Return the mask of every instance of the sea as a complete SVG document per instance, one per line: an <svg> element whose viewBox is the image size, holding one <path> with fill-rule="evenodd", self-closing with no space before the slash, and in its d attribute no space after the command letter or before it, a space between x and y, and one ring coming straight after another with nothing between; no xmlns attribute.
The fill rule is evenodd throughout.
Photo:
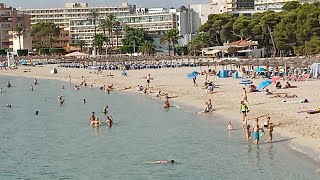
<svg viewBox="0 0 320 180"><path fill-rule="evenodd" d="M167 111L162 108L162 102L138 93L120 92L114 91L107 95L98 88L82 88L78 92L67 82L38 79L39 85L34 87L34 91L30 91L29 87L33 82L33 78L0 76L0 85L3 89L0 100L0 180L22 179L27 180L67 179L84 180L213 180L231 179L244 180L250 179L287 180L315 180L320 179L320 164L308 156L293 150L288 145L290 138L279 137L275 135L273 143L265 143L266 136L261 138L261 142L258 146L246 141L240 123L234 125L235 130L230 132L226 130L228 118L214 115L197 115L192 109L184 108L172 108ZM114 121L112 128L103 125L98 128L90 128L88 119L93 111L104 123L107 117L103 113L103 108L106 104L110 107L108 115L113 117ZM176 164L153 164L149 163L158 160L175 160ZM60 107L57 96L64 96L65 104ZM11 82L12 88L6 88L7 80ZM11 104L12 108L7 108L5 104ZM87 103L82 103L85 98Z"/></svg>

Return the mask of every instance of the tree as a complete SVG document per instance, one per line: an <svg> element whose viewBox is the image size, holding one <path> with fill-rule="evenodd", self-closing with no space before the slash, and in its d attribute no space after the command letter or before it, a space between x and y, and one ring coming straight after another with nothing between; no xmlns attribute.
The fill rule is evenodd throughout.
<svg viewBox="0 0 320 180"><path fill-rule="evenodd" d="M93 40L92 44L97 47L98 47L100 55L101 53L102 55L102 48L104 44L105 43L109 40L102 34L96 34L93 39Z"/></svg>
<svg viewBox="0 0 320 180"><path fill-rule="evenodd" d="M113 47L113 43L112 36L113 29L116 18L114 15L111 14L107 16L106 22L106 26L108 30L109 36L108 35L109 39L109 43L110 42L112 47Z"/></svg>
<svg viewBox="0 0 320 180"><path fill-rule="evenodd" d="M201 48L201 46L199 40L195 38L196 39L194 39L190 42L188 44L188 50L190 55L196 56L199 52Z"/></svg>
<svg viewBox="0 0 320 180"><path fill-rule="evenodd" d="M233 24L233 29L232 31L233 35L237 36L238 37L242 40L249 40L251 37L251 28L250 30L249 25L251 21L251 19L249 17L245 16L239 16L241 17L237 18Z"/></svg>
<svg viewBox="0 0 320 180"><path fill-rule="evenodd" d="M16 26L14 29L14 36L17 37L18 37L19 43L19 50L21 50L21 37L25 37L26 33L27 33L25 29L21 26Z"/></svg>
<svg viewBox="0 0 320 180"><path fill-rule="evenodd" d="M87 45L86 41L84 40L81 40L77 41L77 46L80 47L80 51L82 52L83 51L83 47L86 47Z"/></svg>
<svg viewBox="0 0 320 180"><path fill-rule="evenodd" d="M293 1L285 3L283 7L282 6L282 10L289 12L297 9L301 5L299 1Z"/></svg>
<svg viewBox="0 0 320 180"><path fill-rule="evenodd" d="M99 16L99 13L97 9L92 9L90 13L90 15L92 22L94 26L94 35L98 35L96 34L97 30L97 20Z"/></svg>
<svg viewBox="0 0 320 180"><path fill-rule="evenodd" d="M140 49L139 49L142 54L144 55L148 55L151 56L149 55L154 54L155 50L155 46L151 41L147 41L147 40L143 42L140 44Z"/></svg>
<svg viewBox="0 0 320 180"><path fill-rule="evenodd" d="M315 36L313 37L308 41L305 44L305 53L309 55L313 55L318 54L320 53L320 37Z"/></svg>
<svg viewBox="0 0 320 180"><path fill-rule="evenodd" d="M37 43L45 47L52 47L53 41L54 43L59 36L60 34L60 29L58 26L51 22L40 22L38 23L33 25L31 29L31 33L32 37L38 39L36 40L41 41L41 43Z"/></svg>
<svg viewBox="0 0 320 180"><path fill-rule="evenodd" d="M182 38L182 36L180 36L178 31L175 29L171 29L167 31L161 36L160 41L161 44L168 44L169 51L169 55L170 57L171 47L172 47L174 51L174 55L176 54L175 51L175 44L178 44L178 40Z"/></svg>
<svg viewBox="0 0 320 180"><path fill-rule="evenodd" d="M121 34L122 28L121 30L121 25L119 21L115 21L114 25L115 29L114 32L116 39L116 45L118 48L118 45L119 43L118 44L119 40L118 42L119 37Z"/></svg>
<svg viewBox="0 0 320 180"><path fill-rule="evenodd" d="M129 47L133 45L134 47L134 51L135 53L138 49L139 51L139 47L145 40L153 42L153 39L148 36L143 30L143 29L127 27L125 27L125 36L122 40L122 44L123 46L127 46Z"/></svg>

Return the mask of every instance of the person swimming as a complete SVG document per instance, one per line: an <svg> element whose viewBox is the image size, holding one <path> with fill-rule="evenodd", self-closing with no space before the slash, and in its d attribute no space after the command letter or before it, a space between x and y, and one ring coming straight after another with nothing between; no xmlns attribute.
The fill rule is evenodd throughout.
<svg viewBox="0 0 320 180"><path fill-rule="evenodd" d="M152 164L173 164L176 162L173 160L160 160L156 161L150 163Z"/></svg>
<svg viewBox="0 0 320 180"><path fill-rule="evenodd" d="M13 106L11 104L7 104L6 106L7 108L11 108Z"/></svg>
<svg viewBox="0 0 320 180"><path fill-rule="evenodd" d="M12 86L10 82L8 80L7 85L7 87L10 88Z"/></svg>
<svg viewBox="0 0 320 180"><path fill-rule="evenodd" d="M103 110L103 113L106 114L108 113L108 106L105 106Z"/></svg>
<svg viewBox="0 0 320 180"><path fill-rule="evenodd" d="M83 99L83 103L85 104L86 103L86 99Z"/></svg>

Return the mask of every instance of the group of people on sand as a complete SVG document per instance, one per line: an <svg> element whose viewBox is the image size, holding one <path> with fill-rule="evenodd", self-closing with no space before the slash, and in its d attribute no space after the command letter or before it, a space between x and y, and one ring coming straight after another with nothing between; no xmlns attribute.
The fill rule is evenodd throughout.
<svg viewBox="0 0 320 180"><path fill-rule="evenodd" d="M242 127L246 137L247 141L250 141L252 138L253 137L255 145L256 144L258 144L261 136L265 134L265 131L263 130L267 129L268 130L269 138L267 139L267 143L268 141L272 142L273 125L274 124L270 122L270 116L268 113L267 119L268 120L264 122L262 126L260 125L259 124L259 118L262 118L260 117L254 118L254 122L252 128L251 130L251 127L249 124L250 118L249 120L248 114L250 111L248 105L245 103L249 103L248 100L247 92L245 88L243 88L243 97L240 103L240 112L243 116L242 117ZM228 126L228 130L233 130L229 128L231 127L231 122L229 122Z"/></svg>

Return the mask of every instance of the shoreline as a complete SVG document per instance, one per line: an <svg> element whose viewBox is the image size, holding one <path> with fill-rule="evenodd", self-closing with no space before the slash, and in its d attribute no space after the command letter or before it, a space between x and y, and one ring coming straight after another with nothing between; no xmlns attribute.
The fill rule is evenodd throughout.
<svg viewBox="0 0 320 180"><path fill-rule="evenodd" d="M88 74L92 70L61 68L57 68L58 70L58 74L51 75L49 70L58 65L47 65L42 67L22 67L20 66L18 70L0 70L0 75L9 76L20 76L32 78L46 79L51 80L56 80L65 82L69 82L68 73L59 73L61 71L83 71L77 77L73 77L75 73L71 76L72 80L72 84L81 82L81 75L85 76L87 82L92 82L94 85L94 87L106 85L111 84L111 82L103 82L103 80L111 80L104 77L104 76L93 74ZM293 150L307 155L318 162L320 161L320 156L319 152L320 148L317 139L312 137L304 136L298 133L292 132L295 129L290 129L283 127L276 127L274 133L276 136L280 135L281 137L290 138L294 138L288 141L288 146ZM202 109L202 105L206 99L213 98L206 96L201 98L192 96L187 96L191 94L187 94L183 95L173 99L172 102L176 102L181 107L185 106L189 108ZM219 107L219 105L215 105L215 97L213 104L219 108L217 111L214 111L214 114L219 117L224 117L221 119L231 121L234 124L240 124L241 117L236 113L235 108L227 109ZM121 71L103 71L103 74L108 74L111 72L115 74L118 73L114 77L112 81L115 87L115 91L121 91L117 89L125 87L127 81L123 82L115 82L119 75L121 78ZM156 86L152 91L154 92L160 90L163 92L169 93L170 96L178 92L167 88L166 86ZM135 89L135 87L131 83L126 85L133 87L132 88L121 92L139 93ZM155 93L147 95L141 94L153 99L155 98ZM47 74L45 74L42 72L37 72L37 69L46 69ZM31 69L31 72L35 71L35 73L22 72L27 69ZM144 70L140 70L139 73L148 74ZM97 77L91 78L87 78L88 75ZM173 73L177 71L177 69L172 68ZM135 71L127 71L129 75ZM156 98L155 100L161 102L161 99ZM190 91L195 88L190 88ZM156 76L155 81L158 80ZM141 79L140 79L140 81L146 81ZM194 93L198 91L195 89ZM194 68L187 68L190 69L196 69ZM88 83L88 87L89 85L92 83ZM151 88L153 85L151 82ZM227 126L227 121L225 122ZM273 121L273 117L271 120ZM250 93L249 96L250 99Z"/></svg>

